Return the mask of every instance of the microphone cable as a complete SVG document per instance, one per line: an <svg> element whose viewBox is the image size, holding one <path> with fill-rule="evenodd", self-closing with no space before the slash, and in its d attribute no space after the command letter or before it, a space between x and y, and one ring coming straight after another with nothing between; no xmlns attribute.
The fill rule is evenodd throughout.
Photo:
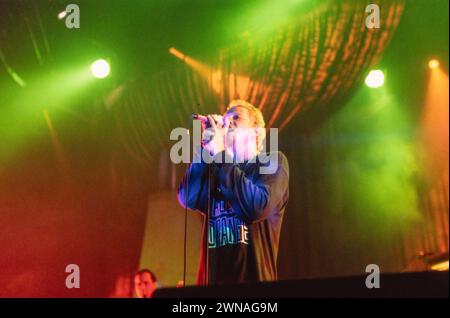
<svg viewBox="0 0 450 318"><path fill-rule="evenodd" d="M187 166L186 170L184 183L185 193L185 206L184 227L184 237L183 258L183 287L187 286L186 285L186 279L187 257L187 232L188 210L189 190L190 168L190 163L188 163ZM189 145L191 146L190 134L190 130L192 121L193 120L189 119L188 129L189 141Z"/></svg>

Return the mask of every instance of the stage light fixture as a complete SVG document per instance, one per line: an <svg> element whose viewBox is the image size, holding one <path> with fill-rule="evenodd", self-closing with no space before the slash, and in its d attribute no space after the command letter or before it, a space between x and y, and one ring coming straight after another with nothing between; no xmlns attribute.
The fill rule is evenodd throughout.
<svg viewBox="0 0 450 318"><path fill-rule="evenodd" d="M67 13L66 11L62 11L57 15L59 16L57 16L59 20L61 20L65 18L67 14Z"/></svg>
<svg viewBox="0 0 450 318"><path fill-rule="evenodd" d="M110 72L110 66L108 62L106 60L102 59L97 59L91 66L91 71L93 76L100 79L104 78L108 76Z"/></svg>
<svg viewBox="0 0 450 318"><path fill-rule="evenodd" d="M439 67L439 61L435 59L433 59L429 61L428 65L430 69L437 69L435 68Z"/></svg>
<svg viewBox="0 0 450 318"><path fill-rule="evenodd" d="M371 71L370 71L365 80L366 85L371 88L376 88L381 87L384 83L384 75L382 71L380 70L373 70Z"/></svg>

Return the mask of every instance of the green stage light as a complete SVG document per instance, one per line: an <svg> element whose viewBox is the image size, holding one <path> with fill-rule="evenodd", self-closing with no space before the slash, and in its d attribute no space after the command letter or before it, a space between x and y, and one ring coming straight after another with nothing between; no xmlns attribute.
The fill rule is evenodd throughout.
<svg viewBox="0 0 450 318"><path fill-rule="evenodd" d="M83 91L96 80L92 75L89 64L85 61L79 64L70 64L62 68L52 70L52 72L44 71L37 73L30 77L26 82L18 78L14 78L22 88L21 94L11 94L5 96L6 100L9 107L1 110L0 123L0 134L2 138L2 143L0 146L0 175L3 166L13 164L16 157L24 150L26 145L31 144L36 137L41 133L41 124L46 111L53 115L61 109L70 110L71 105L79 102L79 98Z"/></svg>
<svg viewBox="0 0 450 318"><path fill-rule="evenodd" d="M91 71L93 76L97 78L104 78L108 76L110 72L110 67L109 63L106 60L102 59L98 59L100 60L96 60L91 66Z"/></svg>
<svg viewBox="0 0 450 318"><path fill-rule="evenodd" d="M380 70L373 70L371 71L370 71L365 80L366 85L371 88L376 88L381 87L384 83L384 75L382 71Z"/></svg>

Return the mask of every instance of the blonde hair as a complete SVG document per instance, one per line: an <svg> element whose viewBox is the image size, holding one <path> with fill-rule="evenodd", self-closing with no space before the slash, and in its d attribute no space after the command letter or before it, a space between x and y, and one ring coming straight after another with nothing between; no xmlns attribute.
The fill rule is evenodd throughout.
<svg viewBox="0 0 450 318"><path fill-rule="evenodd" d="M258 150L261 151L262 149L263 143L266 136L265 123L262 112L256 107L244 100L240 99L235 99L237 100L232 100L226 110L226 112L233 109L237 107L241 107L247 109L254 122L256 129L257 127L258 146Z"/></svg>

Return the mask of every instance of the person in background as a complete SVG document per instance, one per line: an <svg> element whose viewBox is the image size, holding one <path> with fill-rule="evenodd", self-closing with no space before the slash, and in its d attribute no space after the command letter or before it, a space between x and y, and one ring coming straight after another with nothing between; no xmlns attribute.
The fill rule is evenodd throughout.
<svg viewBox="0 0 450 318"><path fill-rule="evenodd" d="M158 282L156 277L154 273L148 269L140 269L134 276L134 285L135 293L137 298L151 298L153 293L158 287Z"/></svg>

